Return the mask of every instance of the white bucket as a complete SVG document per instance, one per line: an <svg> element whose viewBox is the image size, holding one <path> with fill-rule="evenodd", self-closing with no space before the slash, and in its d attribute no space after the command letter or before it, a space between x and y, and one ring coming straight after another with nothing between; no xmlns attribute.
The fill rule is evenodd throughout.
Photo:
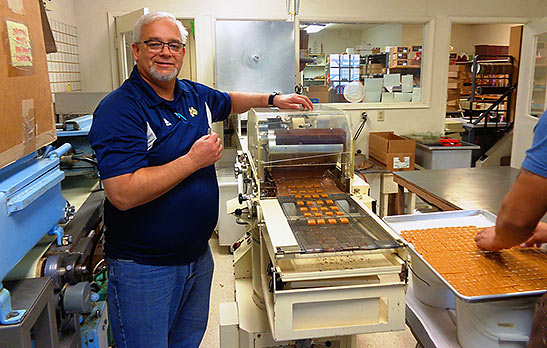
<svg viewBox="0 0 547 348"><path fill-rule="evenodd" d="M411 265L413 272L412 279L414 295L421 302L430 306L443 309L455 309L455 297L452 291L446 287L424 262L419 258L411 254ZM421 278L420 280L417 276Z"/></svg>
<svg viewBox="0 0 547 348"><path fill-rule="evenodd" d="M456 311L457 333L458 340L462 348L525 348L528 341L532 326L534 311L538 298L532 298L516 299L492 302L478 303L467 303L457 298L456 301Z"/></svg>

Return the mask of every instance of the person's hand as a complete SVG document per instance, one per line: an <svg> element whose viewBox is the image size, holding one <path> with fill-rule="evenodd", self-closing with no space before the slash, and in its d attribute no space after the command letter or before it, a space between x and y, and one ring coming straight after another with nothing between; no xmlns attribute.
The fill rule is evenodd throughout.
<svg viewBox="0 0 547 348"><path fill-rule="evenodd" d="M484 250L491 251L497 251L503 249L503 247L501 247L496 243L496 239L495 226L491 226L483 229L477 233L478 234L474 237L477 247L478 247Z"/></svg>
<svg viewBox="0 0 547 348"><path fill-rule="evenodd" d="M203 136L194 143L192 147L188 153L188 155L196 165L198 169L206 167L213 164L220 159L222 150L221 140L216 133L213 133Z"/></svg>
<svg viewBox="0 0 547 348"><path fill-rule="evenodd" d="M286 94L284 95L276 95L273 101L273 105L281 109L294 109L299 110L301 106L305 109L310 110L314 110L313 105L310 99L306 96L295 94Z"/></svg>
<svg viewBox="0 0 547 348"><path fill-rule="evenodd" d="M540 247L542 243L547 243L547 223L540 222L538 224L533 232L532 236L519 246L523 247L531 247L535 246Z"/></svg>

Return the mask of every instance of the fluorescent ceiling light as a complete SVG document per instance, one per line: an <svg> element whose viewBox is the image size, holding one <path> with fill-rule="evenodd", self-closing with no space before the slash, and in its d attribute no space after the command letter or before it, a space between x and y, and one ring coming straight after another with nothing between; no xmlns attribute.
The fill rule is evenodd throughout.
<svg viewBox="0 0 547 348"><path fill-rule="evenodd" d="M311 34L316 33L326 28L326 25L324 24L309 24L305 29L308 34Z"/></svg>

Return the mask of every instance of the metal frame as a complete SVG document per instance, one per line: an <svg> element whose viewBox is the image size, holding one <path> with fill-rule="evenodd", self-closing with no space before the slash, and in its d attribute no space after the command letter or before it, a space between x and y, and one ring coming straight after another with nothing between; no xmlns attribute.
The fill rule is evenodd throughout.
<svg viewBox="0 0 547 348"><path fill-rule="evenodd" d="M21 322L16 324L8 325L0 325L0 346L8 348L56 348L60 347L58 337L55 310L55 298L53 292L53 283L51 279L42 277L4 283L6 287L11 290L14 306L19 307L28 308ZM34 340L34 345L31 338L31 331L33 332ZM79 341L79 330L78 332L78 343Z"/></svg>

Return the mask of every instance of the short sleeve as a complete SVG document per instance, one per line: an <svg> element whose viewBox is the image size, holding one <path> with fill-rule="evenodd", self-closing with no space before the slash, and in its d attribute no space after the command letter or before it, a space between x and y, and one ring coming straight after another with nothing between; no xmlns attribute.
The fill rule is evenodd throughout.
<svg viewBox="0 0 547 348"><path fill-rule="evenodd" d="M521 167L535 174L543 177L547 177L547 110L540 118L535 128L532 147L526 151L526 156Z"/></svg>
<svg viewBox="0 0 547 348"><path fill-rule="evenodd" d="M134 172L139 169L148 166L147 153L147 123L139 113L134 101L124 100L118 100L110 95L98 105L95 111L92 126L89 135L89 141L96 154L100 176L104 179Z"/></svg>
<svg viewBox="0 0 547 348"><path fill-rule="evenodd" d="M228 118L231 112L232 106L230 95L228 93L213 89L207 86L200 84L195 84L198 91L198 94L202 96L207 104L211 112L213 122L222 121Z"/></svg>

